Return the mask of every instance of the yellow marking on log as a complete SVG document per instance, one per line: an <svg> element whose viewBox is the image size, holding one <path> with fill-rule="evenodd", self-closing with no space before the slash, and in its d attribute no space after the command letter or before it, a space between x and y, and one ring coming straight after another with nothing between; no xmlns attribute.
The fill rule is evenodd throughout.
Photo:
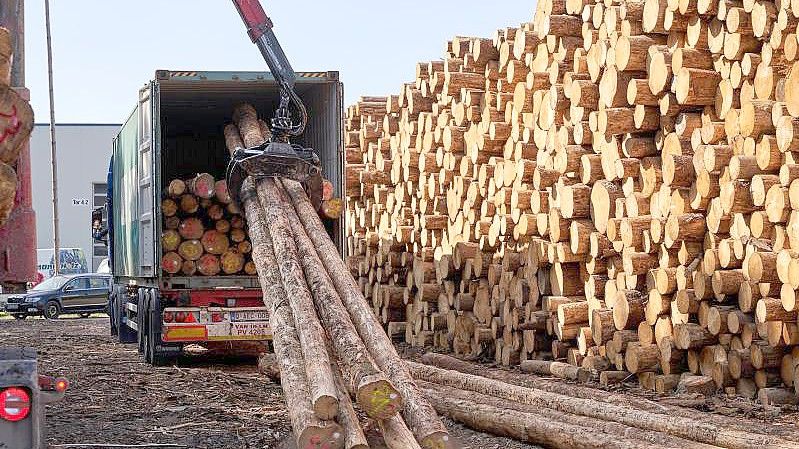
<svg viewBox="0 0 799 449"><path fill-rule="evenodd" d="M375 389L370 399L371 404L371 408L375 414L383 415L384 412L391 414L396 412L393 402L397 398L397 394L387 386L383 385L377 389Z"/></svg>

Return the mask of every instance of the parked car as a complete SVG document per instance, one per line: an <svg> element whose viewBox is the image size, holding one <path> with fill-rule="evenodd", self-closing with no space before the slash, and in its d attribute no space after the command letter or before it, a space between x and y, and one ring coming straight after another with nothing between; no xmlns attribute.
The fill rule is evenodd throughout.
<svg viewBox="0 0 799 449"><path fill-rule="evenodd" d="M61 314L76 313L83 317L88 317L91 313L105 311L108 303L108 296L110 292L111 276L104 274L90 273L92 274L60 275L49 278L37 285L24 295L17 295L9 297L5 306L6 312L18 319L24 319L28 316L42 315L48 319L57 319Z"/></svg>

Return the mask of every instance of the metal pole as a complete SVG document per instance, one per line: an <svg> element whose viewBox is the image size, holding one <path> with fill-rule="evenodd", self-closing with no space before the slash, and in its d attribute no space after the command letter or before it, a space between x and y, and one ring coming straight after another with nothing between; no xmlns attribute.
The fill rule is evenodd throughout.
<svg viewBox="0 0 799 449"><path fill-rule="evenodd" d="M55 117L54 100L53 71L53 65L51 35L50 16L49 0L44 0L45 12L46 32L48 59L49 102L50 110L50 139L51 143L52 185L53 231L54 265L54 275L58 275L60 271L60 239L59 226L58 203L57 162Z"/></svg>

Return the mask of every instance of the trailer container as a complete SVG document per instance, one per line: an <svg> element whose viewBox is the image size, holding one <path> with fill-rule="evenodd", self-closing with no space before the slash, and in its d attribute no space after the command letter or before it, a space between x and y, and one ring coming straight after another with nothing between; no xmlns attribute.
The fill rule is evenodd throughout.
<svg viewBox="0 0 799 449"><path fill-rule="evenodd" d="M210 346L214 342L233 342L269 339L268 314L264 306L257 276L193 276L165 275L160 266L162 221L160 203L170 179L190 177L198 173L209 173L223 180L229 156L222 133L225 124L230 123L233 107L242 102L253 104L262 118L270 118L279 101L279 88L269 72L223 72L158 70L152 81L139 91L137 104L114 140L109 175L109 246L114 285L109 301L112 331L124 342L137 342L147 362L161 364L178 354L187 342ZM310 118L305 133L295 142L315 149L322 162L324 176L332 182L337 197L343 193L343 122L342 85L336 72L298 72L296 90L308 109ZM341 249L343 240L343 222L330 226L331 235ZM184 318L179 322L173 318L179 315Z"/></svg>

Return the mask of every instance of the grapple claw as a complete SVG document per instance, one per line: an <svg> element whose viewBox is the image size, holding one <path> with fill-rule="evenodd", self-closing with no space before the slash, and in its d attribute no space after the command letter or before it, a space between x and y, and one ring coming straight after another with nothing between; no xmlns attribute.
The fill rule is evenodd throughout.
<svg viewBox="0 0 799 449"><path fill-rule="evenodd" d="M245 179L250 176L256 181L263 178L271 177L292 179L305 185L312 203L318 207L321 200L321 190L317 187L321 185L321 162L313 150L285 142L268 142L262 145L248 149L238 149L233 154L227 168L227 182L230 195L240 208L243 208L240 190Z"/></svg>

